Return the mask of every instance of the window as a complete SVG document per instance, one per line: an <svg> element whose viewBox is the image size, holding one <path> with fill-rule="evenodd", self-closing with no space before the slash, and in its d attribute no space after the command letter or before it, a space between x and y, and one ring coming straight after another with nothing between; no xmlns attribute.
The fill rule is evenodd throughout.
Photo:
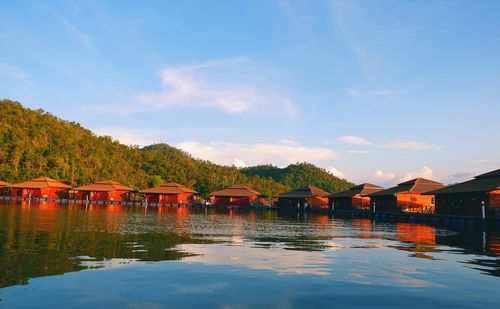
<svg viewBox="0 0 500 309"><path fill-rule="evenodd" d="M433 197L431 197L431 203L430 201L431 205L435 205L435 198Z"/></svg>

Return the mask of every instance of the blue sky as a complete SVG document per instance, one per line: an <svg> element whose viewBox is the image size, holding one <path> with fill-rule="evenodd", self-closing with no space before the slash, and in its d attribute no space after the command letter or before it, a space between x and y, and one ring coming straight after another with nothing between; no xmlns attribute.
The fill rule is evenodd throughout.
<svg viewBox="0 0 500 309"><path fill-rule="evenodd" d="M500 167L500 35L500 1L227 1L208 1L115 1L0 1L0 97L16 100L31 108L42 108L65 119L76 121L101 135L109 135L127 144L145 145L163 141L190 152L194 156L222 164L244 166L268 163L284 166L291 162L311 162L358 183L367 181L388 186L412 177L423 176L450 183L466 180L477 174Z"/></svg>

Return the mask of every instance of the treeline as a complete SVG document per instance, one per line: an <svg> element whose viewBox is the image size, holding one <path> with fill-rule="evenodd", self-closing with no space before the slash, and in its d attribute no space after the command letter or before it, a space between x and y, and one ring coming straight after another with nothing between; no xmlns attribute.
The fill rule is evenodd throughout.
<svg viewBox="0 0 500 309"><path fill-rule="evenodd" d="M91 183L103 179L111 179L140 190L167 181L174 181L192 187L203 195L230 185L239 184L247 185L269 196L273 196L308 182L330 191L336 191L346 188L351 184L335 177L323 170L309 164L292 165L284 169L273 168L279 170L279 176L259 173L260 167L241 170L235 167L217 165L207 161L195 159L187 153L166 144L156 144L142 148L123 145L107 136L98 136L74 122L62 120L40 109L36 110L25 108L19 103L8 100L0 100L0 179L11 182L17 182L41 176L45 176L60 180L70 185L75 186Z"/></svg>

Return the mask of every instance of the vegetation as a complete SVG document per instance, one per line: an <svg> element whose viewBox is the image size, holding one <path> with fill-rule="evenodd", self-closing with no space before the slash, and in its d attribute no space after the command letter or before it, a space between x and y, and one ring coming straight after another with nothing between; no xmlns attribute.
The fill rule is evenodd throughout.
<svg viewBox="0 0 500 309"><path fill-rule="evenodd" d="M352 184L335 177L323 170L309 164L292 165L284 169L268 166L271 174L266 174L266 168L258 167L241 170L235 167L217 165L207 161L195 159L187 153L166 144L156 144L142 148L123 145L107 136L97 136L77 123L62 120L40 109L34 110L25 108L19 103L8 100L0 100L0 179L11 182L23 181L37 177L45 176L60 180L72 186L82 185L105 179L111 179L139 189L146 188L165 181L174 181L193 188L205 196L211 192L235 184L243 184L254 188L265 195L274 196L280 193L305 184L314 184L330 191L336 191L347 187Z"/></svg>
<svg viewBox="0 0 500 309"><path fill-rule="evenodd" d="M308 163L298 163L296 164L292 164L284 168L280 168L272 165L261 165L242 169L242 172L249 176L271 177L274 180L291 188L303 187L309 185L313 185L330 192L337 192L349 189L353 184L343 179L334 176L324 169Z"/></svg>

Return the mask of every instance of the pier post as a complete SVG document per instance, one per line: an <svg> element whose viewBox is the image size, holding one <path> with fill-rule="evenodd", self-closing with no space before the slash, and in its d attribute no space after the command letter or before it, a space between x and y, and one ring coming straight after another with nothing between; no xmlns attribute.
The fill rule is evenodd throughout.
<svg viewBox="0 0 500 309"><path fill-rule="evenodd" d="M483 201L481 201L482 217L483 220L485 220L485 202Z"/></svg>

